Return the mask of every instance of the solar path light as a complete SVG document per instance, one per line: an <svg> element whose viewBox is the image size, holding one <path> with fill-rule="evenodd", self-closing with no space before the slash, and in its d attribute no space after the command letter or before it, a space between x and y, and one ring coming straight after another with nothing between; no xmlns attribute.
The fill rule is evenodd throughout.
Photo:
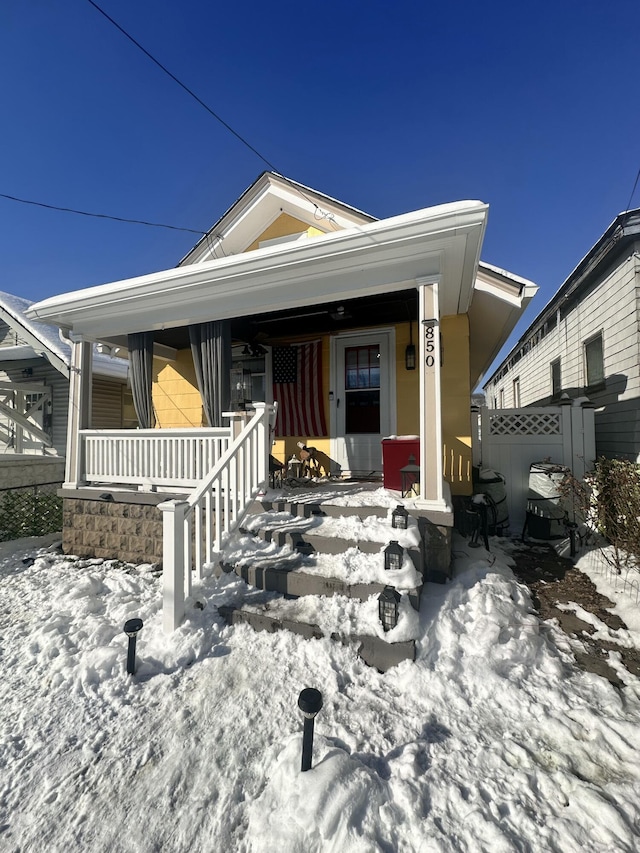
<svg viewBox="0 0 640 853"><path fill-rule="evenodd" d="M138 632L143 628L143 621L138 618L134 618L127 621L124 626L124 631L129 638L127 661L127 674L135 674L136 643Z"/></svg>
<svg viewBox="0 0 640 853"><path fill-rule="evenodd" d="M314 688L306 688L301 691L298 700L298 705L304 717L303 741L302 754L301 771L304 772L311 769L312 761L313 740L314 728L314 719L321 709L323 704L321 692Z"/></svg>

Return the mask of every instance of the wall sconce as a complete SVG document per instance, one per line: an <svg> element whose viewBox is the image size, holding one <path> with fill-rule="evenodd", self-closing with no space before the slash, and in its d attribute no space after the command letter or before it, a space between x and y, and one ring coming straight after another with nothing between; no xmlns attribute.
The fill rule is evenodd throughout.
<svg viewBox="0 0 640 853"><path fill-rule="evenodd" d="M386 586L380 594L378 598L379 606L379 618L382 624L384 631L386 632L394 628L398 623L400 595L396 589L390 586Z"/></svg>
<svg viewBox="0 0 640 853"><path fill-rule="evenodd" d="M384 550L384 566L385 570L400 570L402 566L404 550L395 539L389 543Z"/></svg>
<svg viewBox="0 0 640 853"><path fill-rule="evenodd" d="M415 370L416 364L416 349L412 339L412 323L410 319L409 323L410 329L410 341L405 350L405 366L406 370Z"/></svg>

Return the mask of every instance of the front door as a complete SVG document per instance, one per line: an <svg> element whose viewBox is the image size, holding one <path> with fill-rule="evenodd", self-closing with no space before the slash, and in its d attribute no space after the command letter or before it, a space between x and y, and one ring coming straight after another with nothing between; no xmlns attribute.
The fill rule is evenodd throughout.
<svg viewBox="0 0 640 853"><path fill-rule="evenodd" d="M393 338L393 330L384 330L371 333L341 336L334 339L334 360L332 375L332 456L335 468L344 474L355 476L380 475L382 471L382 438L389 434L395 426L395 418L392 409L392 388L395 372Z"/></svg>

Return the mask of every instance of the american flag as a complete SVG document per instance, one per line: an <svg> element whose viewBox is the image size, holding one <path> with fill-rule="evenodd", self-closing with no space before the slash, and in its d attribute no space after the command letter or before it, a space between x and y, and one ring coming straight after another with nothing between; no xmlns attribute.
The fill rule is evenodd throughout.
<svg viewBox="0 0 640 853"><path fill-rule="evenodd" d="M275 347L273 351L273 381L274 399L278 404L278 410L275 431L276 436L318 437L327 435L323 398L322 379L322 345L320 340L291 346Z"/></svg>

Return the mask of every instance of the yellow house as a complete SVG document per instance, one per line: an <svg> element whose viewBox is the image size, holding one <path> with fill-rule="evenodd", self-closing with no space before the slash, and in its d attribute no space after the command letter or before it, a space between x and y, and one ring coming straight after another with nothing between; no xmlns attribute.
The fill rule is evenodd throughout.
<svg viewBox="0 0 640 853"><path fill-rule="evenodd" d="M382 439L408 437L419 467L415 508L442 529L453 526L452 496L471 493L470 394L509 335L537 288L531 282L479 261L489 207L480 201L460 201L381 220L276 173L264 172L242 195L174 269L52 297L31 307L31 318L58 324L75 343L65 493L76 515L108 483L115 501L131 502L133 489L144 506L193 489L193 502L209 494L207 510L223 533L238 524L250 498L267 478L269 455L285 463L304 446L313 446L323 475L380 478L389 483L407 459L386 459ZM129 356L131 384L140 428L132 433L90 430L90 390L83 377L90 374L92 341ZM158 547L158 517L141 550L167 560L167 537ZM246 493L240 504L224 504L246 478ZM79 553L89 548L71 537L67 544ZM262 430L255 448L247 435Z"/></svg>

